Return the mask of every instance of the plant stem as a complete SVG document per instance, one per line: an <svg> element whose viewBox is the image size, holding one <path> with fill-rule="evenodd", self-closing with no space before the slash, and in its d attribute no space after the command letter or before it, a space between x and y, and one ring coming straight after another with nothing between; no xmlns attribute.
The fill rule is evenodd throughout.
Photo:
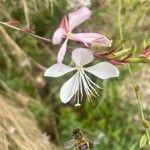
<svg viewBox="0 0 150 150"><path fill-rule="evenodd" d="M139 94L139 88L133 76L132 70L129 64L128 65L128 70L130 74L132 82L132 83L135 93L138 104L140 115L141 121L144 120L145 120L143 111L142 106L142 101ZM122 7L121 0L118 0L119 7L118 8L118 22L120 37L121 40L123 40L122 24L121 21L121 9ZM148 142L148 146L150 150L150 139L148 130L145 126L145 131L147 138ZM123 50L125 47L123 43L123 45Z"/></svg>
<svg viewBox="0 0 150 150"><path fill-rule="evenodd" d="M19 31L25 34L33 37L37 39L41 40L45 42L51 43L51 40L47 38L42 37L38 35L28 32L26 32L19 28L4 22L0 21L0 25L2 25L10 28L14 30Z"/></svg>
<svg viewBox="0 0 150 150"><path fill-rule="evenodd" d="M132 82L133 87L136 95L136 98L138 102L140 114L141 120L145 119L144 118L144 115L142 107L142 103L138 92L139 92L139 88L135 80L134 79L132 71L130 66L128 63L128 70L130 74Z"/></svg>

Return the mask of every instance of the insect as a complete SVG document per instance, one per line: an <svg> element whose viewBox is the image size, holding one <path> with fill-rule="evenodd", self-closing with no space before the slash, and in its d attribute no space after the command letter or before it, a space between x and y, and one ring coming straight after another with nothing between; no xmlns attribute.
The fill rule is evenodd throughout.
<svg viewBox="0 0 150 150"><path fill-rule="evenodd" d="M80 129L79 128L75 128L72 133L73 133L72 137L74 140L74 150L90 150L89 145L89 143L86 139L84 135Z"/></svg>
<svg viewBox="0 0 150 150"><path fill-rule="evenodd" d="M85 136L82 131L78 128L74 128L76 129L73 129L72 133L72 137L70 141L66 143L65 148L65 149L69 149L73 147L74 149L75 150L90 150L89 146L89 142L87 141Z"/></svg>
<svg viewBox="0 0 150 150"><path fill-rule="evenodd" d="M89 138L89 135L87 139L87 135L84 134L79 128L75 128L74 130L73 128L72 135L71 141L70 139L69 141L65 143L65 149L69 149L74 148L74 150L90 150L90 146L97 146L95 145L100 144L101 141L104 136L105 136L103 132L100 132L97 137L90 136Z"/></svg>

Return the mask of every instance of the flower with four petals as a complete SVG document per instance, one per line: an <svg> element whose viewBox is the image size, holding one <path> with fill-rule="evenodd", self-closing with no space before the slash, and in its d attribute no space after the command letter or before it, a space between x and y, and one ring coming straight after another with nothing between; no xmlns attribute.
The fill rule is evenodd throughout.
<svg viewBox="0 0 150 150"><path fill-rule="evenodd" d="M64 16L61 22L59 27L54 33L52 38L52 42L55 46L55 44L59 44L61 43L63 39L65 39L64 42L61 47L58 53L57 60L58 63L62 63L67 48L67 44L68 40L70 40L77 41L82 43L87 47L93 43L96 43L100 45L100 46L107 47L111 46L111 42L113 42L104 36L98 33L75 33L77 34L72 33L72 30L79 25L85 21L90 18L91 14L91 12L87 7L83 7L78 10L71 13L68 16Z"/></svg>
<svg viewBox="0 0 150 150"><path fill-rule="evenodd" d="M57 63L53 65L45 71L45 72L44 76L49 77L58 77L63 76L63 75L72 71L76 71L76 72L69 80L65 82L61 88L60 93L60 98L63 103L67 103L68 102L74 97L76 102L75 106L80 106L80 104L82 101L83 96L83 92L84 90L86 94L88 99L91 100L91 96L93 95L94 96L98 95L98 94L95 88L101 88L88 77L87 72L92 74L97 77L101 79L106 79L119 76L119 71L115 66L110 63L106 62L101 62L97 64L90 67L83 67L93 61L94 59L93 53L89 50L85 48L77 48L73 50L72 55L72 59L75 64L75 67L70 67L66 65Z"/></svg>

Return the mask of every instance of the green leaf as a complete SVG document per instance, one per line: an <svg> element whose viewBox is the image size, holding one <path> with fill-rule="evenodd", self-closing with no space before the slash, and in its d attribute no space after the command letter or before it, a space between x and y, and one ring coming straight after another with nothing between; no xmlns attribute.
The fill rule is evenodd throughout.
<svg viewBox="0 0 150 150"><path fill-rule="evenodd" d="M145 133L144 136L143 134L140 140L140 148L143 148L145 145L147 141L147 137Z"/></svg>

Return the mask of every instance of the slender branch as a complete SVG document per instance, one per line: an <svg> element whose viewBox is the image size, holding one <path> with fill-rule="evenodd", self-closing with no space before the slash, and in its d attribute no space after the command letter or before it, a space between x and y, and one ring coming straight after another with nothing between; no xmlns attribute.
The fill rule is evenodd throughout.
<svg viewBox="0 0 150 150"><path fill-rule="evenodd" d="M140 97L138 93L139 92L139 88L135 80L134 79L132 71L130 66L128 64L128 69L131 77L133 88L134 86L135 95L136 93L136 98L138 102L140 113L141 118L143 121L144 118L144 114L142 109L142 105Z"/></svg>
<svg viewBox="0 0 150 150"><path fill-rule="evenodd" d="M130 74L132 82L132 83L135 93L138 104L140 115L141 121L144 120L145 120L143 111L142 106L142 101L139 95L139 88L133 76L132 70L129 64L128 65L128 70ZM119 27L120 39L123 40L122 23L121 25L121 11L122 5L121 7L122 3L121 5L121 0L118 0L119 7L118 10L118 23ZM145 126L145 131L147 138L148 144L149 150L150 148L150 141L149 141L150 139L148 130ZM125 48L123 43L123 49Z"/></svg>
<svg viewBox="0 0 150 150"><path fill-rule="evenodd" d="M37 39L41 40L45 42L51 43L51 40L47 38L42 37L38 35L28 32L26 32L19 28L4 22L0 21L0 25L2 25L10 28L17 31L21 32L25 34L33 37Z"/></svg>
<svg viewBox="0 0 150 150"><path fill-rule="evenodd" d="M141 121L145 120L145 119L142 107L142 101L139 94L139 88L135 80L134 79L132 71L130 65L128 65L128 69L131 77L132 82L136 96L137 102L138 100L138 104L140 115ZM150 138L148 129L145 127L145 131L147 138L148 144L149 150L150 148Z"/></svg>

